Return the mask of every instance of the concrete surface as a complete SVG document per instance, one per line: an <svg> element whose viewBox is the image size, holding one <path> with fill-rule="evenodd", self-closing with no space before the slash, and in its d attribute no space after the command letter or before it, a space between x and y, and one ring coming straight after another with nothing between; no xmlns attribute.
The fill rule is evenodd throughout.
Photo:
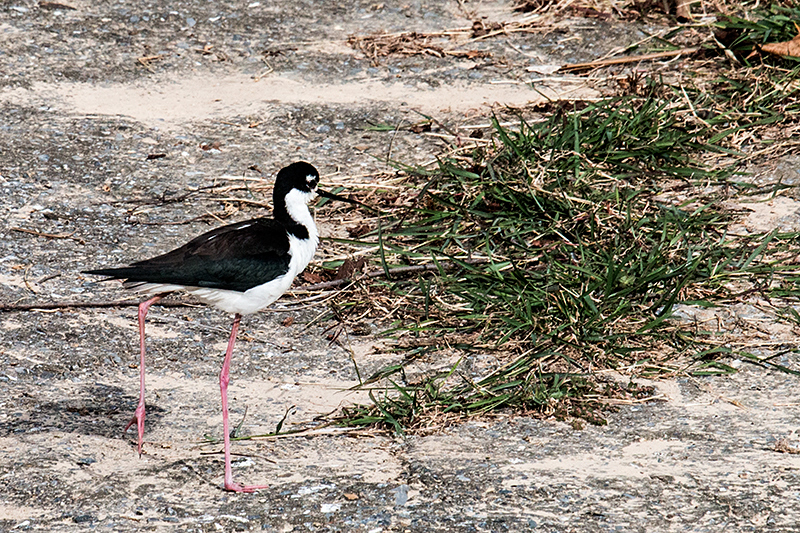
<svg viewBox="0 0 800 533"><path fill-rule="evenodd" d="M247 496L222 492L220 446L199 446L205 435L220 436L217 378L230 317L207 308L154 308L149 322L148 403L145 455L137 458L132 434L121 433L134 408L138 391L135 310L129 307L0 313L0 531L452 531L645 532L800 531L800 455L780 451L799 446L797 378L746 365L731 377L666 380L655 384L663 401L621 406L605 426L577 430L562 422L504 415L406 438L364 432L236 442L235 477L244 483L270 483L271 489ZM0 202L3 233L0 248L0 299L6 303L115 300L124 295L117 285L98 285L78 274L82 268L119 264L161 253L217 223L207 213L239 220L261 213L259 206L219 201L219 189L234 177L260 178L254 164L270 178L281 166L300 158L314 163L330 183L367 182L388 168L379 159L387 155L409 164L430 161L444 148L439 138L403 131L383 133L365 130L372 123L415 123L424 112L451 126L486 123L493 104L520 106L551 96L597 95L579 77L537 75L530 67L593 59L654 29L588 19L463 45L492 55L477 59L425 57L388 58L375 64L345 44L349 34L469 28L474 20L514 21L509 3L488 1L394 2L148 2L64 0L63 4L22 0L0 4ZM310 324L322 309L293 312L294 325L281 326L285 314L265 313L246 319L234 357L231 391L233 419L247 415L243 430L250 435L269 432L294 405L288 423L304 422L362 397L340 391L356 381L348 353L323 339L323 324ZM378 339L366 336L353 345L363 374L387 363ZM339 231L336 212L324 207L317 213L323 236ZM237 189L231 195L267 201ZM784 364L797 365L797 354L788 353ZM323 242L318 261L331 255ZM11 228L64 237L52 239ZM793 330L780 337L793 343Z"/></svg>

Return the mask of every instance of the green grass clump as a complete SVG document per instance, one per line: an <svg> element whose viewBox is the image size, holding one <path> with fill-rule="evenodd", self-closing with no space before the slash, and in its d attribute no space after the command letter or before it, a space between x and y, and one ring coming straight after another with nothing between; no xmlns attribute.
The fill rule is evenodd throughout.
<svg viewBox="0 0 800 533"><path fill-rule="evenodd" d="M599 423L598 409L610 397L640 399L648 390L625 390L601 381L596 370L625 368L643 374L683 371L705 374L734 372L724 361L733 351L713 338L714 334L670 319L677 303L711 307L738 299L745 283L745 293L784 298L800 297L798 269L793 262L798 234L775 231L760 235L729 235L728 228L737 215L723 203L731 196L766 192L763 188L736 181L736 165L773 143L761 136L766 126L794 124L799 105L794 83L799 71L766 66L753 78L733 72L714 81L719 91L652 85L645 94L555 107L542 122L519 120L518 128L504 128L495 120L493 144L468 155L441 160L437 171L416 170L419 189L412 208L392 211L378 230L379 258L387 274L396 266L433 262L435 273L383 282L386 288L402 296L402 316L388 333L402 337L406 356L428 353L445 344L466 352L496 350L507 353L507 364L476 377L455 366L444 372L408 381L401 364L384 370L366 382L387 384L371 391L372 404L345 409L342 422L351 425L376 424L396 429L421 428L437 418L490 413L500 408L581 417ZM744 360L795 373L770 359L742 353ZM797 311L784 311L785 320L797 320ZM750 145L739 142L744 131Z"/></svg>

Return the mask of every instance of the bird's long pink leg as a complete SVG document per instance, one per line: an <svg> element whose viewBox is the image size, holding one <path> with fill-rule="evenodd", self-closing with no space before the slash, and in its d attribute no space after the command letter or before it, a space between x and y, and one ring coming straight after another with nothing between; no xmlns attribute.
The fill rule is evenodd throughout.
<svg viewBox="0 0 800 533"><path fill-rule="evenodd" d="M140 362L139 366L140 372L140 393L138 405L132 418L123 431L125 432L136 422L138 431L138 453L141 458L142 451L145 416L145 319L150 306L163 298L164 294L160 294L140 304L138 308L138 319L140 339Z"/></svg>
<svg viewBox="0 0 800 533"><path fill-rule="evenodd" d="M227 395L227 390L230 379L230 366L233 349L241 319L241 315L237 313L234 319L230 338L219 378L222 403L224 445L224 457L225 463L224 486L225 490L237 492L252 492L269 487L265 485L259 486L243 486L233 482L230 446L230 434Z"/></svg>

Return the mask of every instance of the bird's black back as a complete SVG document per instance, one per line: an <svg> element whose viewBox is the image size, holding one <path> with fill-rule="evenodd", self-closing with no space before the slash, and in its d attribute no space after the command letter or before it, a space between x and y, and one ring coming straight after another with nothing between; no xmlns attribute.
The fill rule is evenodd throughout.
<svg viewBox="0 0 800 533"><path fill-rule="evenodd" d="M203 234L177 249L156 257L134 263L128 267L92 270L83 273L108 276L112 279L123 279L129 282L151 283L223 289L243 292L251 288L275 279L288 271L291 258L289 251L289 239L284 225L274 219L258 218L221 227Z"/></svg>

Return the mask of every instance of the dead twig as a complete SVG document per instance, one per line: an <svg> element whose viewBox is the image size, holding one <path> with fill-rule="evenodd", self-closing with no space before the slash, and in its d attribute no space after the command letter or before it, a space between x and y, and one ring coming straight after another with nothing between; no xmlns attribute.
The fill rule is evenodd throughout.
<svg viewBox="0 0 800 533"><path fill-rule="evenodd" d="M448 262L440 262L438 266L434 264L413 265L409 266L389 268L388 272L390 276L401 275L412 273L427 272L438 270L440 266L446 270L455 268L458 265ZM344 285L353 281L351 278L343 278L299 287L293 292L306 291L313 291L334 288ZM386 276L386 271L382 269L365 273L363 277L370 278L376 278ZM478 264L488 262L486 259L473 259L471 260L464 260L465 263L472 264Z"/></svg>
<svg viewBox="0 0 800 533"><path fill-rule="evenodd" d="M633 63L683 55L689 55L698 51L700 47L691 47L677 50L667 51L640 55L598 60L585 63L568 64L563 66L558 70L565 71L584 70L603 67L613 65Z"/></svg>
<svg viewBox="0 0 800 533"><path fill-rule="evenodd" d="M137 58L138 63L139 63L145 68L154 74L155 70L151 67L150 62L163 59L162 55L155 55L153 56L146 56Z"/></svg>
<svg viewBox="0 0 800 533"><path fill-rule="evenodd" d="M77 8L67 4L59 2L47 1L40 1L38 5L42 9L49 9L56 10L60 9L73 10L77 10Z"/></svg>
<svg viewBox="0 0 800 533"><path fill-rule="evenodd" d="M13 312L43 310L51 310L67 308L103 308L126 307L138 307L140 300L120 300L116 301L94 302L57 302L26 304L0 304L0 312ZM164 307L194 307L194 305L187 302L169 301L159 301L157 305Z"/></svg>
<svg viewBox="0 0 800 533"><path fill-rule="evenodd" d="M29 234L42 237L54 239L68 239L77 242L82 245L85 245L85 241L81 238L73 236L75 232L68 234L60 234L62 235L45 233L34 230L24 228L16 227L11 227L10 230Z"/></svg>
<svg viewBox="0 0 800 533"><path fill-rule="evenodd" d="M784 438L776 440L774 447L774 451L782 453L792 454L795 455L800 454L800 448L790 446L788 439Z"/></svg>
<svg viewBox="0 0 800 533"><path fill-rule="evenodd" d="M478 50L461 50L439 44L434 40L449 37L453 32L422 33L418 32L406 32L397 34L376 34L365 36L359 36L353 35L349 37L347 42L351 47L364 53L375 65L379 64L379 58L394 55L404 56L429 55L440 58L448 56L475 59L489 57L490 53ZM472 30L459 30L459 32Z"/></svg>

